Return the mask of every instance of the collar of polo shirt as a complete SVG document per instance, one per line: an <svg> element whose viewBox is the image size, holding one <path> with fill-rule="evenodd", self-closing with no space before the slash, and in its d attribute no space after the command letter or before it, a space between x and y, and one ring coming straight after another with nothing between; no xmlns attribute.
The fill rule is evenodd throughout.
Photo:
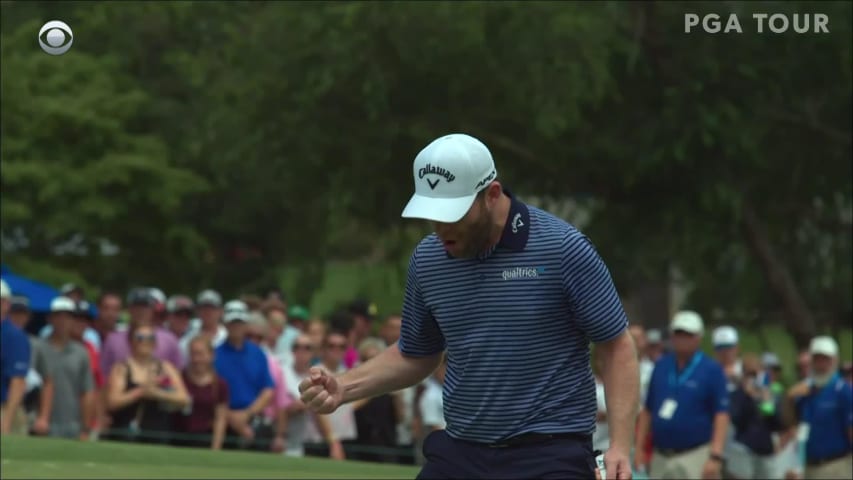
<svg viewBox="0 0 853 480"><path fill-rule="evenodd" d="M526 204L520 201L505 187L502 192L511 199L511 204L502 235L497 244L475 257L481 261L488 258L499 248L510 249L508 250L519 252L524 250L527 244L529 237L530 217L528 208ZM445 252L448 258L454 258L449 252Z"/></svg>

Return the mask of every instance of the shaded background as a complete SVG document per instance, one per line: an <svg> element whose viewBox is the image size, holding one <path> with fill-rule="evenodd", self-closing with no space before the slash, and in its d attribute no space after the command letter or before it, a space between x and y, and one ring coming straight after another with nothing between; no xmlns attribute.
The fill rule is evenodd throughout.
<svg viewBox="0 0 853 480"><path fill-rule="evenodd" d="M307 303L318 314L359 293L375 300L383 314L400 309L405 261L428 226L398 216L412 191L411 161L431 139L453 131L480 137L492 150L503 182L523 199L570 220L589 235L608 264L633 321L663 327L674 309L689 306L705 314L708 324L730 323L754 332L767 347L762 327L786 331L798 347L816 333L842 331L853 317L851 294L851 174L851 4L847 2L594 2L416 2L0 2L2 213L2 262L18 273L56 285L74 280L90 290L154 284L171 294L213 286L229 296L280 284L292 303ZM751 12L827 13L830 34L756 34ZM744 34L684 33L684 13L740 13ZM42 53L35 38L43 22L63 20L74 30L74 46L63 56ZM850 355L848 335L841 346Z"/></svg>

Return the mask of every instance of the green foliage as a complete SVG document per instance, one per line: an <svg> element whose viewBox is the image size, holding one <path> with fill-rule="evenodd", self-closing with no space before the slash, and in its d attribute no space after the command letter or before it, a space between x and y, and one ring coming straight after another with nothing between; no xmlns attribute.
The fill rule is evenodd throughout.
<svg viewBox="0 0 853 480"><path fill-rule="evenodd" d="M48 265L60 272L76 272L91 284L145 282L190 292L211 284L229 294L278 282L282 267L289 295L305 302L323 285L327 261L360 259L401 265L428 226L401 222L398 214L411 193L411 160L430 139L458 130L478 136L492 148L502 180L518 193L559 198L595 198L592 221L584 230L599 248L623 293L642 283L667 281L671 266L678 266L694 285L689 303L703 311L779 310L779 295L767 287L766 273L746 246L742 221L745 206L755 211L780 264L790 271L807 303L829 318L850 318L851 244L851 4L820 4L831 20L831 35L763 34L721 34L683 33L684 4L665 2L585 4L547 2L3 2L2 61L2 89L3 235L21 227L30 245L3 257L26 274ZM44 55L33 40L41 21L61 17L76 31L73 49L61 58ZM402 267L380 276L353 275L340 295L386 293L385 282L402 282ZM90 247L88 254L54 257L51 249L79 232ZM696 13L732 8L751 22L751 3L695 4ZM802 2L769 2L763 9L782 12L813 11ZM100 257L95 246L104 237L121 247L117 257Z"/></svg>

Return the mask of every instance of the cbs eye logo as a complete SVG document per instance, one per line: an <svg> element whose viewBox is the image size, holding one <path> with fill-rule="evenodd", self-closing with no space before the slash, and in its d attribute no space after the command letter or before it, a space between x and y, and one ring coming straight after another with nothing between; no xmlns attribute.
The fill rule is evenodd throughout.
<svg viewBox="0 0 853 480"><path fill-rule="evenodd" d="M51 55L61 55L67 52L71 48L73 41L73 34L70 27L64 22L55 20L45 23L41 28L39 32L38 39L39 44L43 51Z"/></svg>

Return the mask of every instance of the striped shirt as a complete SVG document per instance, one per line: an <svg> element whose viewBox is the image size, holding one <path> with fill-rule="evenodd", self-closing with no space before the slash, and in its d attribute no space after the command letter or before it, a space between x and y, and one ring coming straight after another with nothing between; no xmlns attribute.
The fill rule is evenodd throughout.
<svg viewBox="0 0 853 480"><path fill-rule="evenodd" d="M595 384L590 365L589 343L611 340L626 331L627 319L609 272L590 241L573 226L539 209L520 202L507 193L512 199L508 220L499 243L476 259L458 259L450 257L435 234L425 237L416 248L410 260L405 291L401 335L398 345L403 355L413 357L432 356L447 349L448 361L444 389L444 406L447 433L453 438L490 443L525 433L593 433L597 408Z"/></svg>

